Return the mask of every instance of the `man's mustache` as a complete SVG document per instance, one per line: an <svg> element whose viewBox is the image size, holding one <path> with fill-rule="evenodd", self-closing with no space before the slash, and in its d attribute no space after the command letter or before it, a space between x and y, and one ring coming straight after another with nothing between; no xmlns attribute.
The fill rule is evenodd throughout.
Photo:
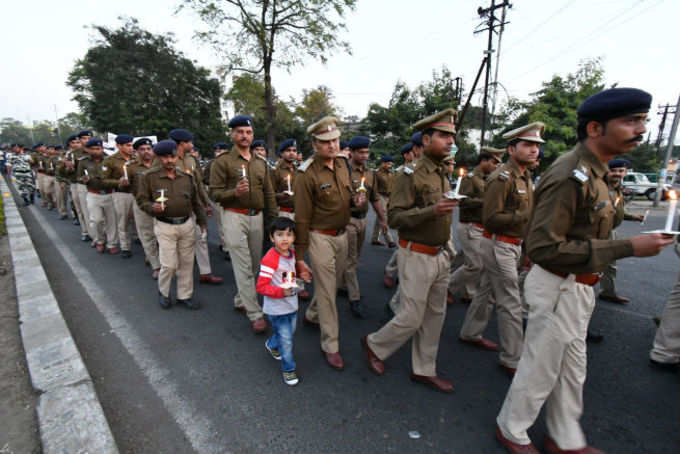
<svg viewBox="0 0 680 454"><path fill-rule="evenodd" d="M630 139L626 140L625 144L626 143L632 143L637 141L641 141L644 139L643 135L638 135Z"/></svg>

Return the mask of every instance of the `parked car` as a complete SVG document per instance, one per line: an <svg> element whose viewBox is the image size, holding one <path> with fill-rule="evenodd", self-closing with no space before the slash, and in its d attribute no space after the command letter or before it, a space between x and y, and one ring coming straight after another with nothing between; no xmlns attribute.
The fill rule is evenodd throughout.
<svg viewBox="0 0 680 454"><path fill-rule="evenodd" d="M635 195L644 195L650 200L654 200L656 195L657 184L650 181L645 174L637 172L628 172L623 181L623 186L633 190ZM663 184L663 191L661 199L665 200L667 196L667 191L672 187L668 184Z"/></svg>

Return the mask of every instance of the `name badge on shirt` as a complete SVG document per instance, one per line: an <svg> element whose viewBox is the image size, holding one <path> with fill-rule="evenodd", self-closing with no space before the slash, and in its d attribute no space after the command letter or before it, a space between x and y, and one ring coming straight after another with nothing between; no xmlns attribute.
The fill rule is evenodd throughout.
<svg viewBox="0 0 680 454"><path fill-rule="evenodd" d="M608 200L604 200L595 206L595 210L598 211L602 209L610 203L610 201Z"/></svg>
<svg viewBox="0 0 680 454"><path fill-rule="evenodd" d="M519 189L516 191L520 194L526 194L526 190L522 189Z"/></svg>
<svg viewBox="0 0 680 454"><path fill-rule="evenodd" d="M332 185L327 183L328 184L324 184L320 185L320 189L323 190L329 189L333 186Z"/></svg>

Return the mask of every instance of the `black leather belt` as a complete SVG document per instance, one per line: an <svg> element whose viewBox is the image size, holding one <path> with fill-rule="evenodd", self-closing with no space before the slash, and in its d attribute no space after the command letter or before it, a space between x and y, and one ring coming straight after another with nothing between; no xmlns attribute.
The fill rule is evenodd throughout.
<svg viewBox="0 0 680 454"><path fill-rule="evenodd" d="M361 219L365 218L367 216L367 212L363 212L359 213L351 213L351 216L352 218Z"/></svg>
<svg viewBox="0 0 680 454"><path fill-rule="evenodd" d="M186 217L157 217L156 219L162 222L175 225L179 225L184 223L191 217L187 216L184 216Z"/></svg>

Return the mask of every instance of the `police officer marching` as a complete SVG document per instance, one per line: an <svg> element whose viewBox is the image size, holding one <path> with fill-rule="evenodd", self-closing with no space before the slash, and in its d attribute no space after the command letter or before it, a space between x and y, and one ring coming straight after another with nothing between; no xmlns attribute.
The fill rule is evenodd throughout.
<svg viewBox="0 0 680 454"><path fill-rule="evenodd" d="M377 198L380 200L380 204L383 208L384 212L386 216L391 187L393 175L391 172L393 161L393 157L388 154L381 157L381 163L379 168L375 173ZM380 218L376 216L372 232L372 243L375 244L379 243L379 236L382 232L390 248L394 248L396 244L393 239L389 229L383 229ZM384 224L387 224L386 219Z"/></svg>

